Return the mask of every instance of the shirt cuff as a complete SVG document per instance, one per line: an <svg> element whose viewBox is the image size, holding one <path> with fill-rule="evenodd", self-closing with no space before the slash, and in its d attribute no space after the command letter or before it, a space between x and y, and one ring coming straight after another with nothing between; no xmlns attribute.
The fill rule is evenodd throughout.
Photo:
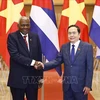
<svg viewBox="0 0 100 100"><path fill-rule="evenodd" d="M35 60L32 60L31 65L32 66L35 64Z"/></svg>
<svg viewBox="0 0 100 100"><path fill-rule="evenodd" d="M40 83L44 83L44 79L40 79L39 82Z"/></svg>

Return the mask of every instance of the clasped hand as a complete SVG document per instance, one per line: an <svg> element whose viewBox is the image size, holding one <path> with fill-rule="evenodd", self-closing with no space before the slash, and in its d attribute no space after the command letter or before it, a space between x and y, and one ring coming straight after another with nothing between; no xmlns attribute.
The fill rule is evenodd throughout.
<svg viewBox="0 0 100 100"><path fill-rule="evenodd" d="M40 70L44 68L44 64L43 63L39 61L35 61L34 68L38 70Z"/></svg>

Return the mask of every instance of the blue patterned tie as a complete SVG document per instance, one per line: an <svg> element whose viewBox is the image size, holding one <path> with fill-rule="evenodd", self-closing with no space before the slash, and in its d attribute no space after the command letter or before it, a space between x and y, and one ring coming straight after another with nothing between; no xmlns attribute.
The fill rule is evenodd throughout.
<svg viewBox="0 0 100 100"><path fill-rule="evenodd" d="M71 54L70 53L71 57L71 61L73 62L74 60L75 50L74 46L75 48L75 45L72 45Z"/></svg>

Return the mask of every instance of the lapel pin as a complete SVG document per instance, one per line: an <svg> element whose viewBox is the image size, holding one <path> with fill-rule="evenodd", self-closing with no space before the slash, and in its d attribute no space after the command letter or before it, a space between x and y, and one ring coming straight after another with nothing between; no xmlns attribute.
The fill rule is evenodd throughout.
<svg viewBox="0 0 100 100"><path fill-rule="evenodd" d="M32 41L32 39L29 40Z"/></svg>
<svg viewBox="0 0 100 100"><path fill-rule="evenodd" d="M77 49L80 50L80 48Z"/></svg>

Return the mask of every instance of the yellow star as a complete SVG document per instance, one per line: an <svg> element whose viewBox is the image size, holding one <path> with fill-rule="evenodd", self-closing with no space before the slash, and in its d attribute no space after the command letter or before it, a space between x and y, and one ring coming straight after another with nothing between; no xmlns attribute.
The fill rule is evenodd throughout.
<svg viewBox="0 0 100 100"><path fill-rule="evenodd" d="M17 4L13 5L15 4L11 1L13 0L8 0L7 3L7 8L4 10L0 12L0 16L2 16L6 18L6 33L7 33L11 26L14 22L18 22L20 17L21 17L20 13L24 6L24 4L22 3Z"/></svg>
<svg viewBox="0 0 100 100"><path fill-rule="evenodd" d="M62 15L65 16L69 17L69 25L76 24L77 21L80 21L87 25L86 19L84 17L82 13L82 12L84 8L85 7L84 2L80 3L77 3L76 0L70 0L69 3L69 8L66 9L62 11Z"/></svg>

